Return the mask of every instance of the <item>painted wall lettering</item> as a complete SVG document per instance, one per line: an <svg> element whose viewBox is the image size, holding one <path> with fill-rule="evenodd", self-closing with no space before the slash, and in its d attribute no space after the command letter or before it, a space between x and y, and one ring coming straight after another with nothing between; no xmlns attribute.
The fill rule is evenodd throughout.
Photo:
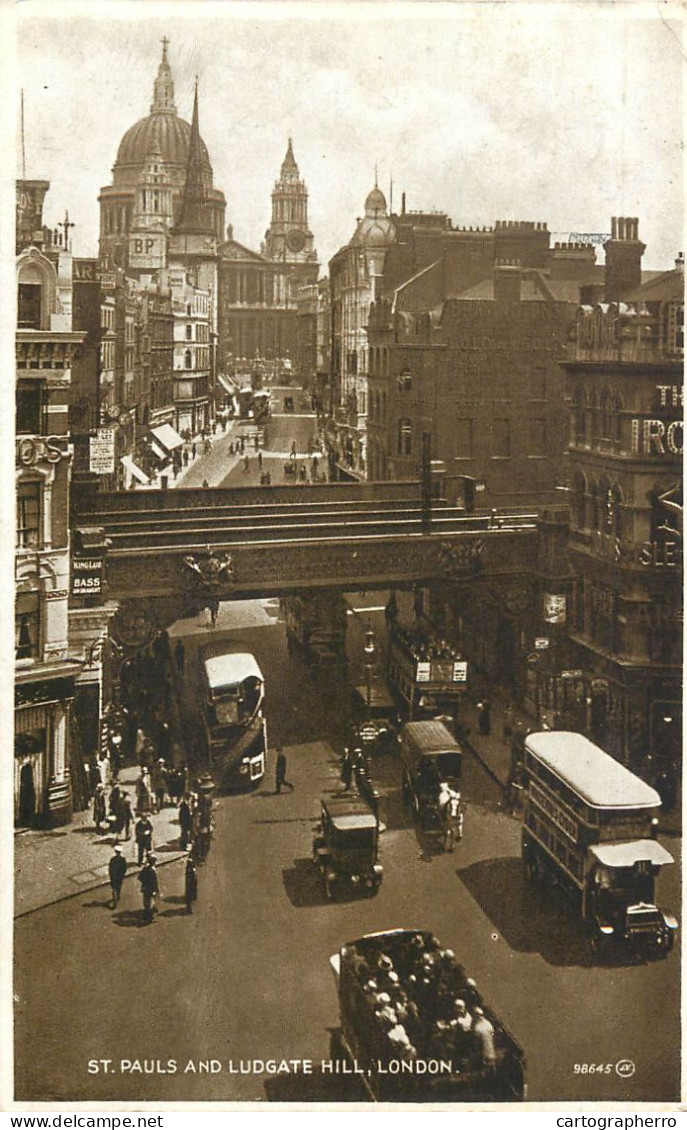
<svg viewBox="0 0 687 1130"><path fill-rule="evenodd" d="M62 437L55 436L43 437L25 437L16 440L16 462L27 467L43 461L50 463L58 463L65 453L59 445L64 442Z"/></svg>
<svg viewBox="0 0 687 1130"><path fill-rule="evenodd" d="M632 419L631 424L631 440L633 453L641 454L672 455L679 455L683 454L684 438L684 425L682 420L676 420L667 424L658 419Z"/></svg>

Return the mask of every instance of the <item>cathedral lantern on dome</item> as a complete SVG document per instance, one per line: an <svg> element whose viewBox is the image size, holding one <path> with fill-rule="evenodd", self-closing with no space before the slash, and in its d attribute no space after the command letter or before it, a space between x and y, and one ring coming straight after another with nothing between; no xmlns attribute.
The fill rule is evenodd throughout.
<svg viewBox="0 0 687 1130"><path fill-rule="evenodd" d="M150 113L129 128L120 142L113 170L112 183L101 189L100 257L102 262L117 261L124 267L134 266L129 257L151 255L157 266L160 258L161 239L153 239L152 249L129 239L132 234L141 239L141 230L171 233L182 209L182 200L188 177L188 162L192 136L192 125L178 115L175 101L173 76L167 55L168 41L164 38L162 56L154 83ZM211 231L220 241L224 232L226 203L224 194L213 186L213 171L205 144L198 134L196 150L197 173L204 187L205 203Z"/></svg>

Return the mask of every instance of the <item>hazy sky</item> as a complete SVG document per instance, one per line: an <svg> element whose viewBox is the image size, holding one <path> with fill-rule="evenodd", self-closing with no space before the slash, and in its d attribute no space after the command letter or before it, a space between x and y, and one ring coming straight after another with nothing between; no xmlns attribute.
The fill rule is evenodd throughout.
<svg viewBox="0 0 687 1130"><path fill-rule="evenodd" d="M611 215L639 215L646 267L668 267L683 244L682 126L682 28L677 8L616 3L535 4L395 3L372 0L362 4L193 2L164 3L158 0L91 1L87 4L26 0L15 8L18 65L15 86L25 88L26 175L51 181L45 215L51 225L69 209L76 253L95 254L98 244L98 189L109 182L119 142L128 127L148 113L164 35L168 37L178 114L190 120L194 75L199 77L201 129L236 238L257 250L270 220L270 195L290 136L309 194L309 218L322 265L352 235L378 165L380 186L387 195L393 176L395 207L405 190L408 208L445 210L457 224L484 225L499 219L546 221L551 232L609 232Z"/></svg>

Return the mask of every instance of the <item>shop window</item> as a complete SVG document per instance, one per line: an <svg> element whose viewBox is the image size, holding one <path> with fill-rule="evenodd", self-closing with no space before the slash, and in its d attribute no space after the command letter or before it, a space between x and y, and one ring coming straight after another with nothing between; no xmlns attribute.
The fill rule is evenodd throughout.
<svg viewBox="0 0 687 1130"><path fill-rule="evenodd" d="M493 420L492 431L492 458L507 458L511 456L511 447L510 420L505 418L497 418Z"/></svg>
<svg viewBox="0 0 687 1130"><path fill-rule="evenodd" d="M455 454L458 459L473 459L473 419L460 418L456 421L455 428Z"/></svg>
<svg viewBox="0 0 687 1130"><path fill-rule="evenodd" d="M16 543L18 548L25 548L38 547L40 539L41 482L37 481L20 481L17 488L16 535Z"/></svg>
<svg viewBox="0 0 687 1130"><path fill-rule="evenodd" d="M192 324L186 324L186 339L189 341L193 340L193 328Z"/></svg>
<svg viewBox="0 0 687 1130"><path fill-rule="evenodd" d="M15 611L15 659L37 658L39 654L39 594L35 593L21 594L17 596Z"/></svg>
<svg viewBox="0 0 687 1130"><path fill-rule="evenodd" d="M406 418L399 421L398 432L398 451L399 455L408 456L412 455L412 424L410 420Z"/></svg>

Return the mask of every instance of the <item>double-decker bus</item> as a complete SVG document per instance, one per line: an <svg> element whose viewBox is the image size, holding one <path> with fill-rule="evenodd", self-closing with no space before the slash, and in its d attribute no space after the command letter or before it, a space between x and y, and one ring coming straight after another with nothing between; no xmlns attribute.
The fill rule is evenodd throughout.
<svg viewBox="0 0 687 1130"><path fill-rule="evenodd" d="M459 651L425 623L408 625L394 619L389 626L388 660L388 681L401 706L403 712L409 720L430 719L441 713L457 714L459 702L467 687L468 664Z"/></svg>
<svg viewBox="0 0 687 1130"><path fill-rule="evenodd" d="M578 733L558 731L529 734L524 743L525 798L522 834L522 857L529 879L535 881L550 879L572 896L587 927L592 948L600 954L622 944L654 954L666 954L672 946L677 921L657 908L654 901L655 880L662 866L674 862L672 856L656 839L661 801L657 792L615 759Z"/></svg>
<svg viewBox="0 0 687 1130"><path fill-rule="evenodd" d="M224 789L247 788L256 784L263 778L265 770L266 728L264 713L264 678L255 657L238 645L233 649L214 644L201 652L201 670L204 689L203 718L206 735L208 760L217 786Z"/></svg>

